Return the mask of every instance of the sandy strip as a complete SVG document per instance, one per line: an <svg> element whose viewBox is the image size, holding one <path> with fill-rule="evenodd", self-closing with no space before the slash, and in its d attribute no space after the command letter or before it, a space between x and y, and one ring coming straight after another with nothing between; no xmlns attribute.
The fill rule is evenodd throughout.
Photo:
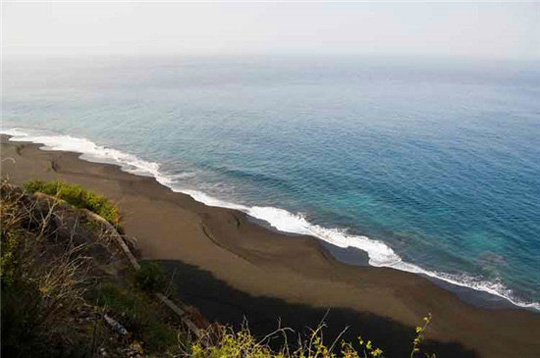
<svg viewBox="0 0 540 358"><path fill-rule="evenodd" d="M148 259L171 260L211 273L212 278L252 297L273 297L292 305L301 304L317 309L335 308L356 312L376 318L396 327L413 328L428 311L435 317L427 338L441 342L437 357L454 356L458 352L462 356L497 357L540 357L540 314L519 310L491 310L474 307L460 300L456 295L437 286L420 276L386 268L361 267L346 265L334 259L317 239L299 236L291 237L262 227L247 219L245 214L232 210L206 206L183 194L175 193L151 179L124 173L117 166L85 162L78 159L78 153L43 151L33 144L23 143L7 143L3 136L1 149L2 177L7 177L12 184L20 185L31 179L59 179L78 184L116 200L123 214L123 225L128 235L136 237L143 256Z"/></svg>

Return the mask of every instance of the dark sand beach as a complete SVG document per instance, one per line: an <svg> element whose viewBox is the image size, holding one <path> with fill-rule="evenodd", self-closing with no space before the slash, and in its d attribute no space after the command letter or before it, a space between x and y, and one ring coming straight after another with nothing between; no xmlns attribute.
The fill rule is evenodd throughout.
<svg viewBox="0 0 540 358"><path fill-rule="evenodd" d="M218 320L225 323L239 324L245 315L256 333L267 333L276 328L280 316L283 325L297 328L316 325L327 312L328 336L342 331L345 326L352 326L347 333L348 338L361 334L374 340L392 356L402 356L409 351L415 327L428 312L432 313L433 321L427 336L437 357L540 357L540 314L520 309L487 309L473 306L421 276L386 268L360 267L338 262L316 238L285 235L257 224L238 211L207 206L186 195L174 192L151 179L122 172L117 166L81 161L75 153L39 150L35 144L8 142L2 136L2 176L18 186L31 179L59 179L78 184L114 199L121 210L126 234L136 238L143 258L162 261L174 274L179 296L188 303L198 307L209 320Z"/></svg>

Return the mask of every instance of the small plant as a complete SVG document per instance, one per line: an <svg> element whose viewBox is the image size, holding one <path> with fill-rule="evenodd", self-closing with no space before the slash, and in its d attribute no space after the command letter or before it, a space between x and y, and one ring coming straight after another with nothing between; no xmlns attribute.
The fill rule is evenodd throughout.
<svg viewBox="0 0 540 358"><path fill-rule="evenodd" d="M421 354L419 346L424 339L424 337L423 333L425 332L429 325L431 321L432 317L431 313L428 313L428 316L424 317L423 320L423 324L419 326L416 327L416 332L417 336L415 338L413 342L413 348L411 352L410 358L414 358L417 355ZM435 354L431 355L424 353L424 356L434 358L436 357Z"/></svg>
<svg viewBox="0 0 540 358"><path fill-rule="evenodd" d="M77 185L72 185L59 181L44 182L35 179L24 184L25 191L32 194L38 192L57 197L65 201L74 206L87 209L99 215L117 228L120 221L120 214L118 209L115 204L110 201L105 197L91 192Z"/></svg>
<svg viewBox="0 0 540 358"><path fill-rule="evenodd" d="M341 353L344 358L367 358L376 357L383 358L383 350L379 348L374 347L373 343L369 339L366 343L361 337L358 337L359 350L355 350L351 343L342 342L342 346Z"/></svg>
<svg viewBox="0 0 540 358"><path fill-rule="evenodd" d="M166 274L164 268L159 264L154 262L142 261L141 264L141 268L136 272L135 279L136 285L140 288L148 292L152 292L163 291L166 287L167 281Z"/></svg>

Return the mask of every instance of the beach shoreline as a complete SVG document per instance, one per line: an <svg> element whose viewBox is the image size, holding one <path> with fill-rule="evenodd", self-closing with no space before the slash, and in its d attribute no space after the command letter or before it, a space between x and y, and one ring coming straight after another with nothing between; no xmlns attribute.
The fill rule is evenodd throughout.
<svg viewBox="0 0 540 358"><path fill-rule="evenodd" d="M124 172L116 165L93 163L81 160L78 153L40 150L38 145L22 142L6 142L7 137L2 136L2 177L8 177L13 184L20 185L31 179L59 179L81 185L115 200L124 216L123 225L128 235L137 238L144 259L175 261L201 269L238 291L245 292L255 297L272 297L294 304L301 304L322 309L331 307L369 313L378 317L386 317L402 325L413 327L428 311L434 315L434 323L427 338L443 342L457 342L467 350L474 350L480 357L515 356L516 349L525 357L533 357L540 349L540 314L517 309L501 309L491 310L475 307L459 299L457 295L441 288L422 276L388 268L348 265L336 259L319 239L300 235L293 237L261 226L242 212L231 209L207 206L182 193L176 193L149 177L144 177Z"/></svg>
<svg viewBox="0 0 540 358"><path fill-rule="evenodd" d="M329 227L311 223L301 214L297 214L283 209L279 206L260 206L255 203L238 204L236 200L224 200L209 195L191 186L187 187L176 182L176 175L163 172L160 163L145 160L132 154L99 145L85 138L79 138L40 130L12 128L5 130L1 130L0 134L9 135L12 142L29 142L39 145L42 150L54 150L80 153L79 158L89 162L117 165L122 171L141 176L149 176L173 192L186 194L199 202L212 207L228 208L247 214L246 218L254 223L286 236L308 236L313 237L336 258L343 263L359 266L385 267L420 275L440 286L455 293L463 300L483 308L512 308L517 307L540 312L540 303L524 299L507 288L502 282L492 281L461 272L448 273L436 269L437 265L428 269L409 261L403 260L397 252L384 241L374 239L362 233L350 234L347 229ZM241 198L238 202L244 202Z"/></svg>

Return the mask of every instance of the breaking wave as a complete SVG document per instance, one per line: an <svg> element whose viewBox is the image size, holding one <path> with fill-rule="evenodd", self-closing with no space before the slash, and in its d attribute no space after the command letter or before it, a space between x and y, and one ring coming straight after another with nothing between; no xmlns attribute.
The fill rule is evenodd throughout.
<svg viewBox="0 0 540 358"><path fill-rule="evenodd" d="M488 293L504 299L517 306L540 311L540 302L525 302L515 297L512 291L499 282L491 282L464 274L459 275L427 270L415 264L404 262L398 254L390 247L381 241L371 239L365 236L348 234L347 230L332 228L327 228L310 223L300 214L293 214L283 209L272 207L249 206L223 201L199 191L181 188L176 184L178 180L193 176L193 172L170 175L164 174L160 169L159 163L143 160L134 155L99 145L87 139L69 136L46 133L39 131L15 128L10 129L0 129L0 133L9 135L11 141L20 142L30 142L44 145L40 149L47 150L69 151L81 154L80 158L88 161L119 165L122 170L133 174L153 177L160 183L170 188L174 191L184 193L209 206L213 206L233 209L241 211L255 218L266 222L275 229L283 232L314 236L331 244L342 248L353 247L366 252L369 257L369 264L376 267L386 267L431 277L454 285Z"/></svg>

